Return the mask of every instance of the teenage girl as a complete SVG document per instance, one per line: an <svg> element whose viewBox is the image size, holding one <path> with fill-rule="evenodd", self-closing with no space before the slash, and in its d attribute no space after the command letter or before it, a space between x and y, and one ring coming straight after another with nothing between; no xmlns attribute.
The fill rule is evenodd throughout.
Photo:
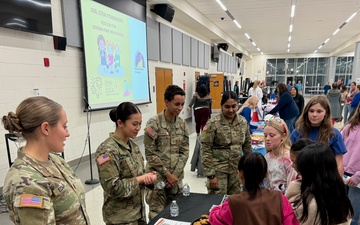
<svg viewBox="0 0 360 225"><path fill-rule="evenodd" d="M330 145L330 146L334 153L339 173L342 177L343 171L343 156L347 151L343 139L339 130L332 126L331 117L331 113L330 104L327 98L323 95L319 95L311 98L305 107L304 111L297 121L296 124L296 129L292 132L290 138L292 144L302 138L308 138L315 142L319 142Z"/></svg>
<svg viewBox="0 0 360 225"><path fill-rule="evenodd" d="M209 221L212 225L250 224L255 225L265 224L272 225L278 224L291 225L295 225L299 224L296 218L289 202L280 192L272 190L262 189L262 182L268 173L267 163L264 157L258 153L249 153L251 154L242 156L238 164L238 174L241 181L245 188L245 190L239 194L229 196L222 205L214 207L210 212Z"/></svg>

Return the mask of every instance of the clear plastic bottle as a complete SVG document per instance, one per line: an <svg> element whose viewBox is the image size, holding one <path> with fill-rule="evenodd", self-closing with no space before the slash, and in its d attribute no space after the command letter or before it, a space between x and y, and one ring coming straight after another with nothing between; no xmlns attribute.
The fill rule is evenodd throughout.
<svg viewBox="0 0 360 225"><path fill-rule="evenodd" d="M179 214L179 207L176 202L176 200L173 200L170 206L170 213L171 217L177 217Z"/></svg>
<svg viewBox="0 0 360 225"><path fill-rule="evenodd" d="M155 186L155 188L159 190L164 188L165 186L165 182L163 181L158 182Z"/></svg>
<svg viewBox="0 0 360 225"><path fill-rule="evenodd" d="M190 187L186 182L183 186L183 191L182 191L184 196L189 196L190 194Z"/></svg>

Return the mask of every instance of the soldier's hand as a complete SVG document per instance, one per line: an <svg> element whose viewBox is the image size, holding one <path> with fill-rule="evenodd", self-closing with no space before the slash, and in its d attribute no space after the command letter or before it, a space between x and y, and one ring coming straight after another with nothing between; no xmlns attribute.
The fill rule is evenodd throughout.
<svg viewBox="0 0 360 225"><path fill-rule="evenodd" d="M167 182L173 186L179 181L178 178L169 172L168 172L166 176L167 178Z"/></svg>
<svg viewBox="0 0 360 225"><path fill-rule="evenodd" d="M146 185L154 183L157 179L156 172L151 172L153 173L149 173L145 174L144 180L144 184Z"/></svg>
<svg viewBox="0 0 360 225"><path fill-rule="evenodd" d="M209 179L210 187L212 189L218 189L218 181L217 177L212 178L214 179Z"/></svg>

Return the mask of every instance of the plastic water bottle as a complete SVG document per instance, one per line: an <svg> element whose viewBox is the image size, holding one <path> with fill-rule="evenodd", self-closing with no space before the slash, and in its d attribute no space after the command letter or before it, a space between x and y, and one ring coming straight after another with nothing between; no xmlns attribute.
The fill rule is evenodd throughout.
<svg viewBox="0 0 360 225"><path fill-rule="evenodd" d="M156 189L160 190L164 188L165 186L165 182L163 181L159 181L161 182L158 182L155 186Z"/></svg>
<svg viewBox="0 0 360 225"><path fill-rule="evenodd" d="M170 206L170 213L171 217L177 217L179 214L179 207L176 202L176 200L173 200Z"/></svg>
<svg viewBox="0 0 360 225"><path fill-rule="evenodd" d="M185 196L189 196L190 194L190 187L186 182L183 187L183 195Z"/></svg>

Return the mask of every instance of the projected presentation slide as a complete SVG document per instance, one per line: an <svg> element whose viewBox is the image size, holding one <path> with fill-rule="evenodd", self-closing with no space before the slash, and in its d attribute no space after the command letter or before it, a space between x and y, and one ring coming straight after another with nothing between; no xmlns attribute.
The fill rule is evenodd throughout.
<svg viewBox="0 0 360 225"><path fill-rule="evenodd" d="M146 33L146 24L125 14L100 4L91 0L81 0L82 21L83 29L86 74L87 92L89 105L93 109L107 108L117 106L120 102L129 101L136 103L145 103L150 102L149 91L149 84L147 58Z"/></svg>

